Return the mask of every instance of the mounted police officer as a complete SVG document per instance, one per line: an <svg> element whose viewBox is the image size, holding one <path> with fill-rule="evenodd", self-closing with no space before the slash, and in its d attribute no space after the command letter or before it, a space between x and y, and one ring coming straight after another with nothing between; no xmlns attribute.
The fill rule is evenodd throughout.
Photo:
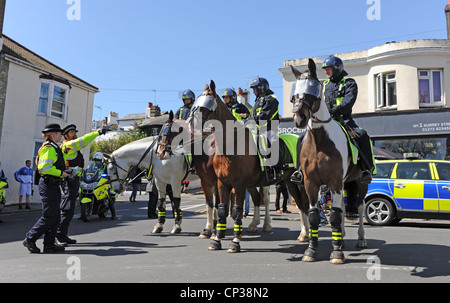
<svg viewBox="0 0 450 303"><path fill-rule="evenodd" d="M344 69L344 65L341 59L331 54L323 63L322 67L329 78L323 84L323 97L330 111L330 115L338 121L342 121L354 131L357 135L357 143L361 157L361 167L363 171L361 178L361 182L369 184L372 179L371 170L373 166L373 159L372 148L370 138L365 130L358 127L352 117L352 108L356 101L358 92L358 87L355 80L351 78L345 78L348 74Z"/></svg>
<svg viewBox="0 0 450 303"><path fill-rule="evenodd" d="M70 175L64 170L66 169L64 157L62 151L57 144L61 139L61 134L62 130L59 124L48 124L42 132L42 137L46 139L39 151L36 160L37 167L36 178L38 178L39 192L42 203L43 212L41 217L29 231L26 235L23 245L28 249L30 253L39 253L40 249L36 245L36 241L44 234L44 253L64 252L64 246L55 243L55 239L60 218L61 188L65 180L63 179Z"/></svg>
<svg viewBox="0 0 450 303"><path fill-rule="evenodd" d="M243 104L238 102L237 100L237 96L236 92L232 89L228 88L223 92L222 97L225 103L233 115L236 119L236 120L241 121L249 117L250 116L250 112L247 107Z"/></svg>
<svg viewBox="0 0 450 303"><path fill-rule="evenodd" d="M195 94L189 89L187 89L182 92L182 96L181 97L183 101L184 105L176 111L174 118L181 120L186 120L189 116L193 103L194 105L195 98Z"/></svg>
<svg viewBox="0 0 450 303"><path fill-rule="evenodd" d="M87 146L100 135L105 134L107 129L101 129L87 134L80 138L77 135L78 130L75 124L69 124L61 131L65 139L61 146L66 162L66 167L72 173L63 187L63 192L61 204L61 217L56 236L58 243L62 245L75 244L76 240L72 239L67 236L70 223L74 215L76 201L80 184L80 178L84 164L84 157L80 150Z"/></svg>
<svg viewBox="0 0 450 303"><path fill-rule="evenodd" d="M269 83L265 78L257 77L251 82L250 87L252 88L256 98L251 118L248 120L254 120L257 126L258 134L262 131L266 130L267 142L270 148L273 142L277 140L277 129L272 130L272 121L279 121L279 103L274 93L270 88ZM274 169L267 170L269 171L268 178L270 180L276 178L280 171L279 163L273 166ZM279 158L274 160L278 162Z"/></svg>

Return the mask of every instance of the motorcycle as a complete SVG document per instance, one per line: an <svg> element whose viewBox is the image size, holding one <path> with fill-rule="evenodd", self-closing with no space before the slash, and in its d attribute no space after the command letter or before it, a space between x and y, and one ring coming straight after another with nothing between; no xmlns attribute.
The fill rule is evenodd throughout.
<svg viewBox="0 0 450 303"><path fill-rule="evenodd" d="M4 189L8 188L7 178L3 177L5 178L0 178L0 213L1 213L6 203L6 190Z"/></svg>
<svg viewBox="0 0 450 303"><path fill-rule="evenodd" d="M88 222L91 220L92 214L96 214L101 218L105 218L109 209L111 212L111 217L114 221L116 217L114 204L116 200L117 195L111 187L108 175L98 168L93 161L86 170L84 170L80 178L80 202L81 218L84 222Z"/></svg>

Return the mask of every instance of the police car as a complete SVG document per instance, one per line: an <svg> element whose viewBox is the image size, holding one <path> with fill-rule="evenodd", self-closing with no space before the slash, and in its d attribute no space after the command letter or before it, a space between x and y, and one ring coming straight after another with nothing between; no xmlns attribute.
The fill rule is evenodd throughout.
<svg viewBox="0 0 450 303"><path fill-rule="evenodd" d="M369 187L366 197L365 217L369 224L374 225L387 225L398 222L403 218L449 219L450 219L450 161L438 160L382 160L377 162L377 173Z"/></svg>

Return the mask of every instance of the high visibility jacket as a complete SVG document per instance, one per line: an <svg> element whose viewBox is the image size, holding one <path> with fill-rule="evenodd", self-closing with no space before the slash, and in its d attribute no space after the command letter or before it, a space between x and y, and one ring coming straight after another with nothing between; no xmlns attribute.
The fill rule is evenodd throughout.
<svg viewBox="0 0 450 303"><path fill-rule="evenodd" d="M278 110L279 103L275 95L269 95L267 96L257 98L253 107L253 118L257 124L258 128L263 127L267 127L267 131L271 129L271 125L270 121L275 120L280 120L278 115L279 109Z"/></svg>
<svg viewBox="0 0 450 303"><path fill-rule="evenodd" d="M77 167L84 168L84 158L80 150L87 146L100 135L98 131L94 131L79 138L69 141L65 140L61 146L61 151L62 149L65 159L66 167L73 167L71 168ZM77 174L81 176L81 171Z"/></svg>
<svg viewBox="0 0 450 303"><path fill-rule="evenodd" d="M250 117L250 112L247 107L243 104L239 103L235 103L231 108L229 108L231 112L236 119L236 120L241 121L245 119L239 115L243 113L247 114L247 118Z"/></svg>
<svg viewBox="0 0 450 303"><path fill-rule="evenodd" d="M65 168L65 163L64 156L59 146L54 142L50 139L44 142L39 151L36 160L36 164L40 175L49 175L59 177L61 176Z"/></svg>
<svg viewBox="0 0 450 303"><path fill-rule="evenodd" d="M182 106L182 107L178 109L174 116L176 119L183 120L187 120L187 119L189 116L191 109L184 106Z"/></svg>
<svg viewBox="0 0 450 303"><path fill-rule="evenodd" d="M337 81L330 81L330 79L326 80L323 84L323 93L324 101L328 104L329 108L333 108L334 113L342 116L344 120L352 119L352 108L356 101L358 92L358 88L356 83L354 79L350 78L342 78Z"/></svg>

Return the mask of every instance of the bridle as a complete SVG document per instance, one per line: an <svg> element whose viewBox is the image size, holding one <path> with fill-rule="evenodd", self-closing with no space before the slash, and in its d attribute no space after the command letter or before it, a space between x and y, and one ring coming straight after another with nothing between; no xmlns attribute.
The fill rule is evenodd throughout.
<svg viewBox="0 0 450 303"><path fill-rule="evenodd" d="M291 100L294 104L294 108L296 108L296 112L299 112L302 108L304 105L309 112L309 116L314 123L319 123L326 124L331 122L332 121L332 117L330 115L330 118L326 120L322 120L318 118L318 117L314 115L319 109L320 107L320 103L321 99L317 98L316 100L312 100L313 96L311 96L311 102L307 101L306 99L306 95L299 96L299 94L294 94L296 95L293 95Z"/></svg>

